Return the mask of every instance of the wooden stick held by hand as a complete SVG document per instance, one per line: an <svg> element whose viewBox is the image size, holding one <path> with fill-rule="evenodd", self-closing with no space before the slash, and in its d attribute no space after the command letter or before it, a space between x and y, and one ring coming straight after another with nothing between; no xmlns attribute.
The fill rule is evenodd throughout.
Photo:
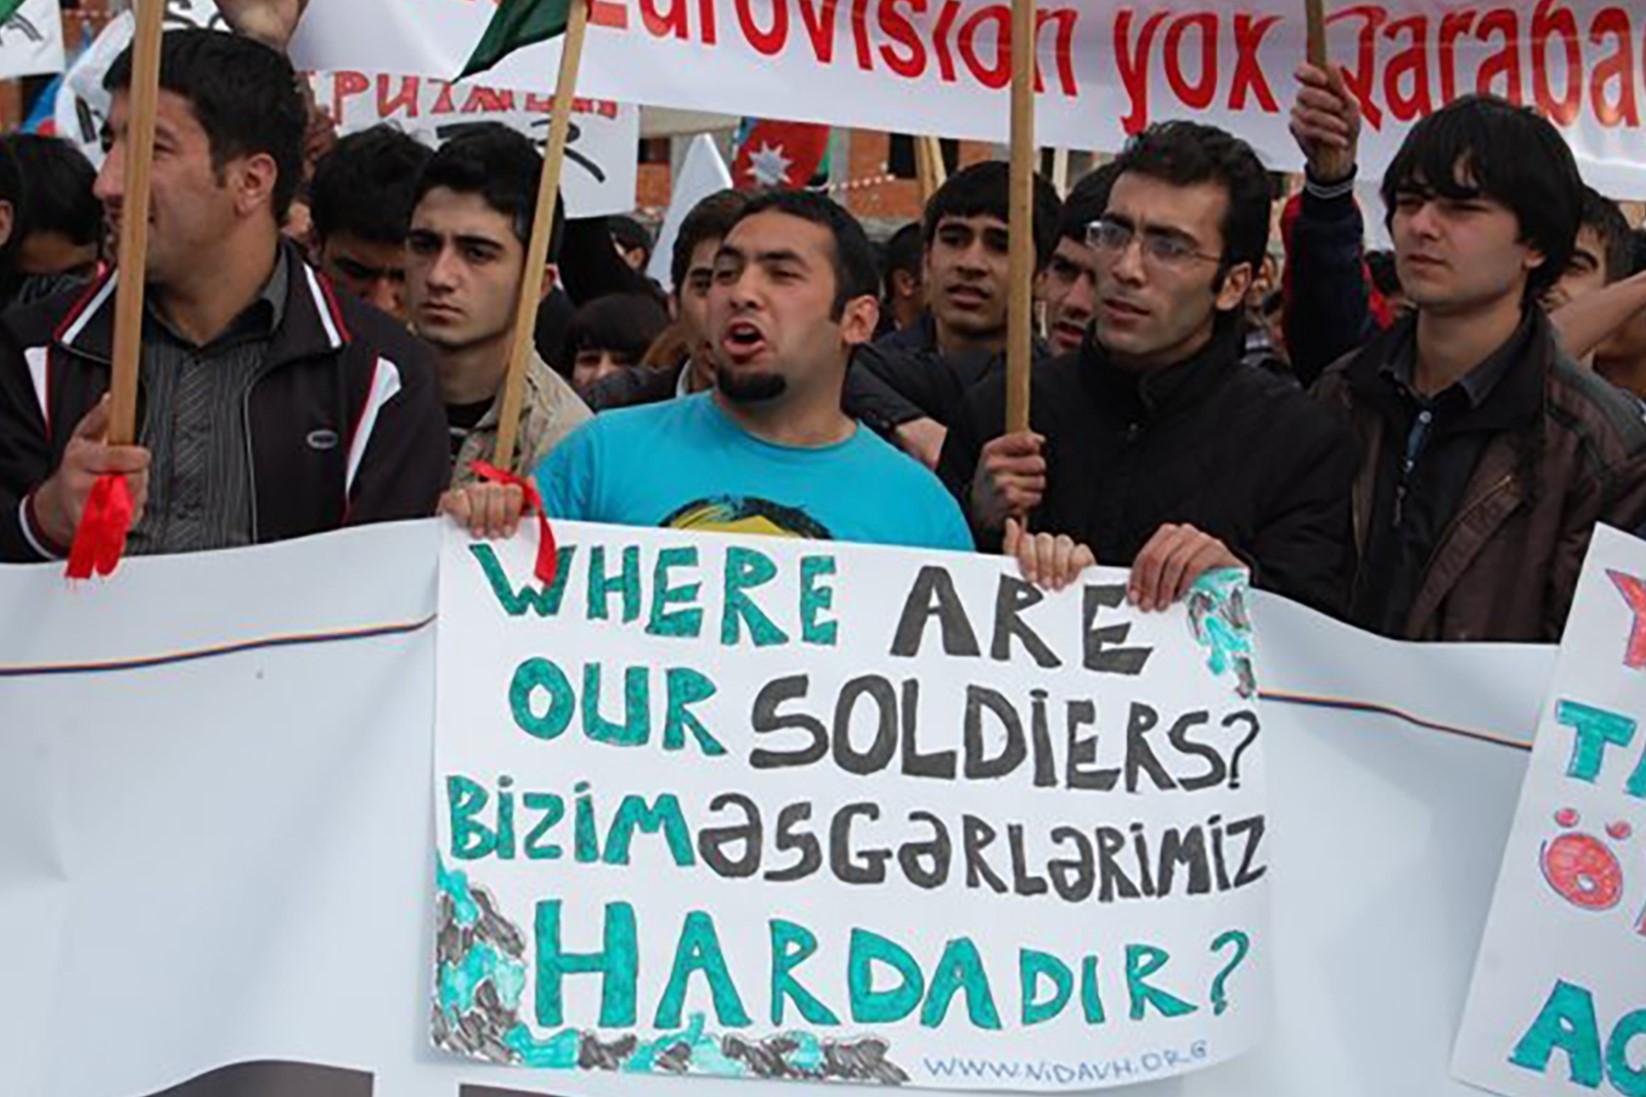
<svg viewBox="0 0 1646 1097"><path fill-rule="evenodd" d="M553 222L553 214L563 172L572 108L588 22L588 0L572 0L551 113L551 121L523 278L521 283L506 372L500 402L496 451L492 463L507 472L512 470L522 404L525 374L532 351L535 324L541 297Z"/></svg>
<svg viewBox="0 0 1646 1097"><path fill-rule="evenodd" d="M1304 0L1307 25L1307 59L1309 64L1318 68L1325 69L1329 61L1325 23L1324 0Z"/></svg>
<svg viewBox="0 0 1646 1097"><path fill-rule="evenodd" d="M137 387L140 363L153 151L159 88L160 55L166 0L137 0L130 89L128 93L128 128L124 145L125 161L124 191L120 209L119 263L120 275L116 291L116 312L110 392L109 444L124 445L134 443Z"/></svg>
<svg viewBox="0 0 1646 1097"><path fill-rule="evenodd" d="M1011 433L1029 429L1032 334L1032 284L1034 272L1034 172L1037 149L1035 141L1035 0L1013 0L1011 46L1012 59L1009 220L1009 273L1006 430Z"/></svg>

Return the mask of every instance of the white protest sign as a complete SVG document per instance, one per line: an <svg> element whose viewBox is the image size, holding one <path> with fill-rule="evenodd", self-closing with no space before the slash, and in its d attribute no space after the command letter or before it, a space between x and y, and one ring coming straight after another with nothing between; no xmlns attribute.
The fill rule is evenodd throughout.
<svg viewBox="0 0 1646 1097"><path fill-rule="evenodd" d="M436 772L439 879L436 1044L482 1059L528 1066L989 1088L991 1080L953 1077L956 1059L1021 1070L1019 1089L1092 1089L1133 1079L1106 1068L1118 1060L1160 1077L1209 1067L1247 1051L1267 1027L1269 948L1265 780L1243 573L1209 574L1174 611L1147 616L1124 606L1125 572L1091 571L1078 589L1052 599L989 557L559 523L560 571L547 587L533 579L528 539L474 545L453 525L442 562Z"/></svg>
<svg viewBox="0 0 1646 1097"><path fill-rule="evenodd" d="M65 60L62 18L59 0L24 0L20 7L0 25L0 79L11 79L27 76L51 74L63 71Z"/></svg>
<svg viewBox="0 0 1646 1097"><path fill-rule="evenodd" d="M472 80L456 86L436 78L353 71L309 73L317 104L329 112L341 135L388 121L431 145L437 145L474 123L501 122L542 143L546 138L552 96L492 87ZM575 104L562 189L569 215L587 217L626 212L634 207L638 170L639 108L580 97ZM133 21L127 12L110 22L68 71L55 106L56 133L76 143L94 164L102 163L101 131L108 112L109 96L102 83L110 64L131 42ZM211 0L168 0L166 27L227 27Z"/></svg>
<svg viewBox="0 0 1646 1097"><path fill-rule="evenodd" d="M502 123L530 137L541 146L546 142L553 95L496 88L471 79L457 85L433 78L353 71L313 73L310 78L318 104L328 111L342 135L387 122L435 147L475 124ZM561 191L570 217L589 217L628 212L634 208L638 173L639 108L607 101L578 98L574 103Z"/></svg>
<svg viewBox="0 0 1646 1097"><path fill-rule="evenodd" d="M0 621L29 623L0 632L0 922L9 992L0 996L0 1055L7 1091L43 1097L244 1097L277 1093L319 1097L633 1097L839 1097L839 1085L593 1073L538 1075L434 1051L428 1042L433 954L432 781L436 582L441 532L433 521L356 529L325 537L232 552L127 560L112 582L67 586L58 565L0 568ZM1527 755L1494 742L1529 738L1553 661L1553 648L1524 645L1412 645L1380 640L1267 596L1255 600L1266 680L1263 734L1273 821L1271 962L1279 1008L1271 1038L1232 1064L1157 1082L1149 1060L1103 1062L1141 1097L1462 1097L1479 1092L1447 1077L1451 1046ZM950 1064L956 1084L1024 1089L1023 1066L962 1057Z"/></svg>
<svg viewBox="0 0 1646 1097"><path fill-rule="evenodd" d="M1461 1079L1513 1097L1596 1094L1638 1097L1646 1092L1646 734L1638 727L1646 708L1646 542L1600 527L1593 538L1564 638L1501 872L1457 1047L1454 1070Z"/></svg>
<svg viewBox="0 0 1646 1097"><path fill-rule="evenodd" d="M994 0L946 0L918 3L817 0L594 0L579 92L629 102L995 141L1007 139L1010 5ZM1619 197L1646 196L1646 166L1640 112L1646 100L1646 72L1637 53L1646 25L1646 9L1599 0L1436 4L1431 0L1389 0L1327 7L1331 55L1346 66L1366 119L1361 152L1362 173L1379 177L1411 124L1462 93L1487 90L1536 107L1560 125L1592 185ZM1149 122L1182 116L1217 123L1250 140L1275 169L1301 167L1301 156L1286 130L1296 68L1306 54L1302 0L1258 0L1244 4L1049 0L1038 7L1039 86L1036 133L1045 146L1112 151ZM316 68L374 68L445 76L459 71L488 22L493 7L464 0L313 0L292 47L297 56ZM488 79L523 88L548 86L559 47L551 42L508 57Z"/></svg>
<svg viewBox="0 0 1646 1097"><path fill-rule="evenodd" d="M111 20L69 68L59 89L54 107L55 132L58 136L74 143L94 165L101 165L105 155L102 144L102 129L109 113L110 93L103 88L103 80L112 63L131 44L135 20L128 10ZM227 30L227 24L212 0L166 0L165 29L204 28Z"/></svg>

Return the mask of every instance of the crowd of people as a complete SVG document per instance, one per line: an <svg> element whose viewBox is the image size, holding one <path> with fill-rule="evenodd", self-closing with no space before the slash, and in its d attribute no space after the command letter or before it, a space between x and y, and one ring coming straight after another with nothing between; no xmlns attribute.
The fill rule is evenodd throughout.
<svg viewBox="0 0 1646 1097"><path fill-rule="evenodd" d="M1646 527L1646 233L1587 185L1557 128L1533 112L1487 96L1462 97L1413 126L1380 184L1393 252L1367 253L1357 183L1359 109L1339 70L1301 67L1291 127L1306 181L1290 200L1246 141L1192 120L1155 123L1062 197L1038 180L1033 197L1036 314L1030 430L1005 430L1009 172L999 161L959 169L880 248L844 208L814 191L718 192L693 208L674 243L667 291L645 276L654 242L633 218L565 219L558 209L510 472L538 489L480 475L496 457L502 387L533 222L541 156L529 139L502 126L474 127L435 150L388 126L316 143L313 110L280 50L224 31L180 30L165 35L153 178L137 445L110 444L107 405L130 98L127 60L109 70L108 158L98 171L65 142L13 134L0 151L0 561L64 557L98 476L126 475L137 506L129 553L199 552L443 512L481 536L511 536L537 496L551 519L774 534L1015 555L1030 580L1061 588L1093 562L1130 568L1130 600L1145 611L1170 606L1209 568L1246 567L1254 584L1382 634L1412 640L1557 641L1593 526Z"/></svg>

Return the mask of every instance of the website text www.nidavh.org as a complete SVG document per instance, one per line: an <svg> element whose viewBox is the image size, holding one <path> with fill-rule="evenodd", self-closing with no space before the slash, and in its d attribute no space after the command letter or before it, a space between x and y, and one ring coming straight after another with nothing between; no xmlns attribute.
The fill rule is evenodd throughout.
<svg viewBox="0 0 1646 1097"><path fill-rule="evenodd" d="M992 1059L972 1056L924 1057L923 1062L933 1079L980 1080L999 1082L1048 1083L1059 1085L1100 1085L1168 1075L1206 1063L1211 1056L1207 1041L1196 1041L1182 1048L1168 1048L1115 1059L1062 1062L1046 1060Z"/></svg>

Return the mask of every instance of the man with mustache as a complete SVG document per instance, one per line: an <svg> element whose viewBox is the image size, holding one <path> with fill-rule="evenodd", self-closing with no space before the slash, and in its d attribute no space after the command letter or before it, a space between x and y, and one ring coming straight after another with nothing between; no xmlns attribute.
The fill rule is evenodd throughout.
<svg viewBox="0 0 1646 1097"><path fill-rule="evenodd" d="M388 317L335 291L279 233L300 180L305 113L289 61L268 47L228 33L189 29L164 34L145 269L107 271L83 291L71 291L9 314L0 326L0 562L28 562L67 555L98 477L123 474L136 511L126 551L135 555L175 554L270 542L359 524L427 516L449 477L430 353ZM108 402L118 280L141 276L146 282L135 445L110 444ZM109 69L109 153L95 187L112 226L122 217L130 122L130 51Z"/></svg>
<svg viewBox="0 0 1646 1097"><path fill-rule="evenodd" d="M964 503L980 543L999 543L1018 556L1029 579L1057 586L1072 580L1085 544L1103 564L1132 567L1131 602L1145 610L1168 607L1213 567L1247 567L1257 585L1325 609L1341 608L1350 569L1348 491L1354 471L1353 444L1346 431L1293 384L1242 362L1244 302L1253 274L1266 252L1271 194L1267 174L1249 145L1216 128L1178 120L1151 127L1132 141L1118 159L1104 214L1087 231L1095 262L1096 304L1091 333L1078 352L1038 364L1032 377L1031 430L1004 435L1005 379L999 376L973 390L945 445L939 471ZM1024 517L1032 518L1033 535L1023 533Z"/></svg>

